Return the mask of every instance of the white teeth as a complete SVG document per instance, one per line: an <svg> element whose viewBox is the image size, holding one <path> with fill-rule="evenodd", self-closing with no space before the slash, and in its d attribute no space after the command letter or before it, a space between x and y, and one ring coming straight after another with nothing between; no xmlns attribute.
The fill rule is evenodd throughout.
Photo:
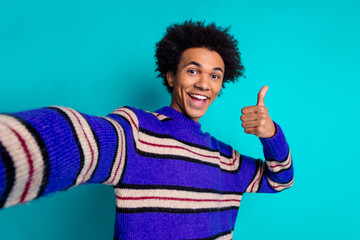
<svg viewBox="0 0 360 240"><path fill-rule="evenodd" d="M190 94L190 96L198 99L203 100L204 100L208 98L205 96L194 94Z"/></svg>

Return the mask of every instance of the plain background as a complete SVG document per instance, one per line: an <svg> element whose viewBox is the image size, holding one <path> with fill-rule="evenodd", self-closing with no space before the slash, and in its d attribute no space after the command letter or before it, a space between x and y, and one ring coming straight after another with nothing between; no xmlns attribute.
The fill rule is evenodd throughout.
<svg viewBox="0 0 360 240"><path fill-rule="evenodd" d="M245 194L240 207L233 239L359 239L359 167L360 67L360 1L338 1L174 1L80 1L74 0L50 1L0 0L0 112L12 112L52 105L68 106L88 114L104 116L119 106L128 105L153 111L170 103L170 97L155 74L154 47L170 24L188 19L213 21L222 26L232 26L231 31L239 41L239 47L246 70L246 78L242 78L235 84L228 84L220 97L201 120L203 130L233 146L243 154L255 157L262 157L262 148L259 140L254 136L245 134L240 124L241 108L256 104L257 93L264 84L270 86L265 101L271 117L282 126L291 148L295 169L294 187L278 194ZM115 213L115 200L111 186L95 185L82 186L25 204L0 211L0 239L70 239L112 239Z"/></svg>

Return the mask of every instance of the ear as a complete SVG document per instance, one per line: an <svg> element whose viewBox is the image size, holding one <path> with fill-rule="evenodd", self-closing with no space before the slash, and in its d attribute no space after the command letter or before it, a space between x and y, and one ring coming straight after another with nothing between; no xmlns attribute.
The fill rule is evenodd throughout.
<svg viewBox="0 0 360 240"><path fill-rule="evenodd" d="M166 76L167 82L170 87L174 87L174 82L175 78L174 74L170 71L169 70L166 74Z"/></svg>

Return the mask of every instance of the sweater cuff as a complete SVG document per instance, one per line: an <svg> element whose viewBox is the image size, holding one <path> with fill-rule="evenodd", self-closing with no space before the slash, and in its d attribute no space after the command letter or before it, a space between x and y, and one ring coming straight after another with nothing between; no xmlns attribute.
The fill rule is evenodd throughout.
<svg viewBox="0 0 360 240"><path fill-rule="evenodd" d="M270 138L260 138L260 140L263 146L264 155L266 159L272 159L280 161L286 158L288 154L289 148L287 142L283 133L282 130L278 124L274 122L276 128L276 132L274 136Z"/></svg>

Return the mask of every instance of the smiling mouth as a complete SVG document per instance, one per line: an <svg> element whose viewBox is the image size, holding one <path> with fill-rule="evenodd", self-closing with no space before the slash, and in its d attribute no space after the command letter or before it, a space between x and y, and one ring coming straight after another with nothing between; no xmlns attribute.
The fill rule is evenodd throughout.
<svg viewBox="0 0 360 240"><path fill-rule="evenodd" d="M196 109L200 110L207 106L207 102L209 101L209 97L203 95L197 94L190 94L189 92L188 96L189 95L191 102L190 102L192 107Z"/></svg>
<svg viewBox="0 0 360 240"><path fill-rule="evenodd" d="M193 94L189 94L191 98L199 100L202 100L204 101L209 98L203 95Z"/></svg>

